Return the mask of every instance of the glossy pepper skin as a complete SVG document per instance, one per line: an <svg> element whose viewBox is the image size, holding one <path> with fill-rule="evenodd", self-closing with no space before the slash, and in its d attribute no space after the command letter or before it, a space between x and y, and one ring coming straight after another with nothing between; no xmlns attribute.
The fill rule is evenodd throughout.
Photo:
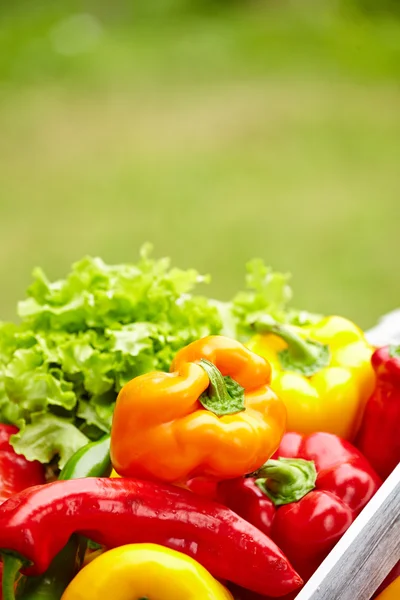
<svg viewBox="0 0 400 600"><path fill-rule="evenodd" d="M109 598L115 600L128 600L144 598L162 600L229 600L233 598L226 588L209 574L207 570L191 558L179 552L154 544L132 544L110 550L95 559L79 572L63 594L62 600L103 600Z"/></svg>
<svg viewBox="0 0 400 600"><path fill-rule="evenodd" d="M0 424L0 505L10 497L28 487L43 484L45 483L45 472L42 464L37 461L32 462L27 460L24 456L16 454L9 442L11 436L17 433L18 429L14 426L5 424ZM2 582L3 565L0 561L0 582ZM0 600L3 596L0 588Z"/></svg>
<svg viewBox="0 0 400 600"><path fill-rule="evenodd" d="M84 477L107 477L111 472L110 445L110 436L106 435L99 440L88 444L79 449L67 462L61 472L58 478L60 480L78 479Z"/></svg>
<svg viewBox="0 0 400 600"><path fill-rule="evenodd" d="M287 430L308 434L320 431L330 432L350 441L354 439L360 425L364 407L375 385L375 377L370 361L373 349L366 341L363 333L355 324L339 316L331 316L311 325L299 327L268 322L268 318L253 325L256 331L260 332L248 344L251 349L266 358L271 365L272 373L271 386L286 405L288 416Z"/></svg>
<svg viewBox="0 0 400 600"><path fill-rule="evenodd" d="M348 442L328 433L316 433L306 436L296 433L286 433L273 459L283 458L303 459L314 462L316 473L315 488L309 491L300 487L300 493L307 492L297 501L291 503L292 483L295 491L299 484L298 475L294 472L295 479L291 482L285 475L285 463L281 474L275 460L267 462L266 474L261 467L258 477L242 478L218 483L219 500L271 537L288 557L305 581L309 578L380 486L380 479L360 452ZM266 485L279 490L282 485L288 482L287 494L289 503L276 506L256 482L260 482L259 477L268 477ZM269 462L278 470L278 474L268 468Z"/></svg>
<svg viewBox="0 0 400 600"><path fill-rule="evenodd" d="M32 462L20 455L16 454L9 442L10 437L19 431L16 427L5 424L0 424L0 504L15 494L28 487L45 483L45 474L43 466L37 461Z"/></svg>
<svg viewBox="0 0 400 600"><path fill-rule="evenodd" d="M135 543L155 543L182 552L196 560L218 579L231 580L245 588L275 596L281 596L299 587L302 581L283 554L270 538L226 507L174 486L132 479L88 478L68 481L56 481L45 486L32 488L7 501L0 509L0 548L19 554L33 564L25 570L29 574L39 574L45 571L53 558L75 532L109 548Z"/></svg>
<svg viewBox="0 0 400 600"><path fill-rule="evenodd" d="M229 589L233 596L234 600L271 600L270 596L261 595L244 589L233 585L229 585ZM282 597L282 600L295 600L299 592L298 590L294 592L286 595Z"/></svg>
<svg viewBox="0 0 400 600"><path fill-rule="evenodd" d="M265 462L278 446L285 429L286 411L282 402L269 387L270 367L266 361L235 340L221 336L210 336L192 343L178 352L172 365L170 373L152 372L135 378L124 387L119 394L114 412L111 436L111 456L114 469L122 476L158 480L166 482L182 482L190 477L206 475L218 479L234 477L250 472ZM244 389L244 399L243 410L221 416L205 408L199 399L210 387L210 376L202 365L204 361L224 377L229 376Z"/></svg>
<svg viewBox="0 0 400 600"><path fill-rule="evenodd" d="M55 556L45 573L35 577L22 577L17 588L16 595L17 600L60 600L63 592L82 564L87 544L86 540L73 535L62 550ZM103 477L109 474L111 467L109 452L110 437L107 436L96 442L92 442L82 447L69 459L59 475L59 480L75 479L93 476Z"/></svg>
<svg viewBox="0 0 400 600"><path fill-rule="evenodd" d="M377 377L376 387L366 406L362 423L357 440L357 445L381 477L385 480L400 461L400 346L386 346L376 350L372 357L372 364Z"/></svg>

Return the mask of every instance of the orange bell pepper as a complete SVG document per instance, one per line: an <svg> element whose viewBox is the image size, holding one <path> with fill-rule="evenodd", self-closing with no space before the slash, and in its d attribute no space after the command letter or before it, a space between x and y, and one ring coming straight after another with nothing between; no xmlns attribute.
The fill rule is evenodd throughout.
<svg viewBox="0 0 400 600"><path fill-rule="evenodd" d="M152 372L135 378L122 388L118 396L114 413L111 435L111 456L114 469L122 476L156 479L172 483L181 483L191 477L204 476L220 479L237 477L255 470L271 456L278 446L285 430L286 412L284 404L269 387L271 370L268 362L237 341L223 336L208 336L192 343L178 352L172 364L170 373Z"/></svg>

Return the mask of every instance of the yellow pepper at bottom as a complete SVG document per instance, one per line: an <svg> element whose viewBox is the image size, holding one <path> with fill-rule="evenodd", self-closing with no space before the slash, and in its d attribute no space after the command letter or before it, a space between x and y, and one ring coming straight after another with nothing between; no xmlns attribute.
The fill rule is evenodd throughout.
<svg viewBox="0 0 400 600"><path fill-rule="evenodd" d="M64 592L61 600L102 600L109 598L118 600L233 600L231 593L203 567L193 559L179 552L154 544L130 544L107 551L85 566L75 577Z"/></svg>

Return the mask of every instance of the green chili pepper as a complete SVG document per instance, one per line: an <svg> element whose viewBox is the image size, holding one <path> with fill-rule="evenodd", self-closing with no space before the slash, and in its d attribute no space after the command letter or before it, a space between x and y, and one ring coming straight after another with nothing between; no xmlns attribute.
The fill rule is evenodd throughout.
<svg viewBox="0 0 400 600"><path fill-rule="evenodd" d="M59 480L75 479L89 477L109 476L111 472L110 447L110 436L108 435L98 441L90 443L78 450L68 461L62 470L59 476Z"/></svg>
<svg viewBox="0 0 400 600"><path fill-rule="evenodd" d="M43 575L35 577L22 577L17 586L16 595L17 600L59 600L67 586L81 566L88 543L86 539L80 536L72 536L62 551L56 556L48 569ZM90 443L78 450L69 460L61 472L59 478L63 480L90 477L108 476L111 471L110 450L110 436L106 436L99 441Z"/></svg>

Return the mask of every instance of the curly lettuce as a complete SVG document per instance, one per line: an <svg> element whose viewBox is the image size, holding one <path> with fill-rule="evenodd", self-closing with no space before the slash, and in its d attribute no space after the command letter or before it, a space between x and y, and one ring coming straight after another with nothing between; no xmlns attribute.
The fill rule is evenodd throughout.
<svg viewBox="0 0 400 600"><path fill-rule="evenodd" d="M274 272L257 258L247 265L246 290L237 294L231 302L222 302L195 294L196 285L210 281L193 269L183 270L171 266L168 258L152 259L150 245L142 249L139 261L135 264L109 265L99 258L87 257L76 263L65 279L51 282L43 271L37 268L25 299L17 305L21 324L0 323L0 421L17 425L20 430L11 440L15 450L30 460L38 460L61 468L72 454L89 440L95 440L110 431L113 411L118 392L130 379L151 370L168 370L174 355L180 348L205 335L222 334L244 339L251 334L251 322L261 313L268 313L278 320L284 320L294 315L286 308L291 296L287 275Z"/></svg>
<svg viewBox="0 0 400 600"><path fill-rule="evenodd" d="M34 280L27 293L27 298L18 304L21 325L5 324L0 325L0 421L16 424L21 431L11 440L15 450L30 459L43 462L58 461L60 468L73 452L90 439L96 439L110 430L113 409L118 392L125 383L136 376L154 369L167 370L176 351L199 337L221 332L222 324L218 310L207 298L193 294L194 287L209 280L191 269L186 271L171 267L168 259L153 260L150 256L150 248L145 247L137 264L106 265L100 258L85 258L74 265L66 279L50 282L41 268L34 271Z"/></svg>

